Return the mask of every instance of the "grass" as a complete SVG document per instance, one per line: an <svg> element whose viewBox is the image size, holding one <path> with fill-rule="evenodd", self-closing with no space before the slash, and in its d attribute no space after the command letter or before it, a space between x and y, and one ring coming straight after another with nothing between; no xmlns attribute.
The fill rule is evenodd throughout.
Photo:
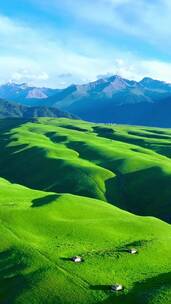
<svg viewBox="0 0 171 304"><path fill-rule="evenodd" d="M2 123L1 141L0 146L2 153L0 160L0 167L1 177L13 182L35 189L62 193L64 192L99 199L113 204L130 212L140 215L149 215L157 217L171 223L171 207L170 202L171 192L170 188L171 182L171 164L169 152L171 144L171 130L167 129L157 129L140 127L97 125L79 121L74 121L74 126L71 125L73 121L65 119L50 119L44 118L29 122L23 123L20 121L14 120L14 128L11 128L11 120L9 130L3 130L5 124L7 129L7 120Z"/></svg>
<svg viewBox="0 0 171 304"><path fill-rule="evenodd" d="M1 151L0 168L0 240L0 303L5 304L55 303L62 304L108 304L114 303L139 304L169 304L171 295L171 267L170 263L171 249L171 229L170 225L171 217L170 197L171 165L169 147L171 143L171 130L154 128L107 125L99 125L65 119L55 119L41 118L33 121L13 120L0 120L1 136L0 147ZM123 292L116 294L111 294L109 286L115 283L122 283L125 288ZM82 255L85 261L80 264L74 264L68 259L75 255ZM124 249L134 247L138 249L138 255L130 255Z"/></svg>

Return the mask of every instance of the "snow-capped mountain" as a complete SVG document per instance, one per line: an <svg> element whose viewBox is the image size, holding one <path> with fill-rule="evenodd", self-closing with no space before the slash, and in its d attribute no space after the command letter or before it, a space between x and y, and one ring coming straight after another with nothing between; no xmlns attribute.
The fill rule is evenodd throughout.
<svg viewBox="0 0 171 304"><path fill-rule="evenodd" d="M47 88L40 88L28 86L26 83L16 84L18 83L13 83L9 82L9 83L1 85L0 86L0 98L2 98L18 102L25 104L29 104L29 99L30 101L30 103L34 103L34 100L41 100L46 99L54 94L58 92L58 90L55 90Z"/></svg>
<svg viewBox="0 0 171 304"><path fill-rule="evenodd" d="M0 98L14 101L23 104L31 106L45 106L57 108L74 114L83 119L96 122L110 122L134 124L143 124L165 126L171 126L170 118L171 114L171 84L147 77L138 82L139 81L125 79L117 75L103 78L96 81L81 85L72 85L64 89L55 89L30 87L25 84L14 84L10 83L0 86Z"/></svg>
<svg viewBox="0 0 171 304"><path fill-rule="evenodd" d="M84 107L102 107L109 106L126 104L130 103L149 102L153 102L162 98L167 97L171 95L171 85L160 81L149 78L145 78L139 82L132 80L128 80L116 75L111 77L98 80L87 84L79 85L73 85L63 90L59 91L55 94L48 98L46 101L49 105L57 106L64 109L69 107L72 110L77 111L78 107L82 111Z"/></svg>
<svg viewBox="0 0 171 304"><path fill-rule="evenodd" d="M171 84L149 78L145 78L139 82L125 79L116 75L111 77L102 79L83 85L74 85L46 99L46 103L50 106L57 107L63 110L68 111L77 115L83 119L95 122L108 122L132 124L166 126L171 128L171 123L170 119L171 115Z"/></svg>

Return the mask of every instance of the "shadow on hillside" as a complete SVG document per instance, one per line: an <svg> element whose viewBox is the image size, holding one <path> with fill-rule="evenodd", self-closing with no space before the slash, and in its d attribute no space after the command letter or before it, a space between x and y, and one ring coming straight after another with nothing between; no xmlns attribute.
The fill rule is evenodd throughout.
<svg viewBox="0 0 171 304"><path fill-rule="evenodd" d="M73 149L78 152L81 158L91 161L95 163L100 163L100 167L107 169L117 175L105 181L105 186L106 190L105 195L107 201L112 204L120 208L138 215L150 216L154 216L166 221L170 223L171 221L171 174L165 174L163 170L159 166L155 166L145 169L134 171L123 175L120 169L124 164L124 159L111 160L102 162L97 152L87 146L84 142L78 141L68 143L68 147Z"/></svg>
<svg viewBox="0 0 171 304"><path fill-rule="evenodd" d="M25 266L22 262L22 258L20 254L11 249L8 250L0 253L0 303L5 304L13 304L18 296L26 286L26 281L21 272L24 268Z"/></svg>
<svg viewBox="0 0 171 304"><path fill-rule="evenodd" d="M54 158L48 156L48 149L42 147L23 145L9 146L9 144L16 139L9 134L2 132L1 136L0 145L1 152L0 165L1 177L8 179L11 182L21 184L31 188L52 192L63 193L68 193L95 198L106 199L109 203L113 203L120 208L139 215L154 216L171 223L171 173L166 174L161 167L157 166L125 174L121 172L124 165L124 158L117 160L109 158L102 151L102 153L83 142L79 141L69 143L68 146L78 152L82 158L92 161L101 167L109 170L117 175L112 178L108 179L105 184L106 188L106 192L101 194L98 181L94 180L88 168L81 167L79 163L79 159L74 163L68 159ZM32 203L34 207L48 204L55 198L50 196ZM21 122L21 120L17 120L17 123ZM16 124L16 120L12 123Z"/></svg>
<svg viewBox="0 0 171 304"><path fill-rule="evenodd" d="M0 119L0 132L8 132L12 129L18 127L23 124L28 122L28 119L20 118L3 118L5 119ZM34 119L30 119L29 121L35 121Z"/></svg>
<svg viewBox="0 0 171 304"><path fill-rule="evenodd" d="M128 243L127 243L123 245L117 249L117 252L122 253L126 253L130 254L129 249L134 248L136 248L137 251L136 254L139 254L139 249L142 249L144 246L144 248L148 246L149 243L153 241L152 239L150 240L140 240Z"/></svg>
<svg viewBox="0 0 171 304"><path fill-rule="evenodd" d="M130 131L132 130L128 131L128 134L141 137L153 139L153 138L156 139L160 139L158 140L163 139L164 139L167 140L165 139L171 140L171 134L170 136L168 135L158 135L160 134L149 132L151 133L144 133L136 131ZM147 132L149 131L147 130L146 130Z"/></svg>
<svg viewBox="0 0 171 304"><path fill-rule="evenodd" d="M167 135L159 136L161 135L156 136L155 134L151 136L150 134L141 134L138 132L130 131L127 133L133 136L129 138L126 134L122 134L118 133L113 129L103 127L95 126L97 127L93 127L94 131L96 132L99 137L102 137L114 140L119 141L130 144L132 144L155 151L157 153L165 156L169 158L171 158L171 136ZM146 141L145 138L151 138L158 139L158 142L152 143L152 144ZM161 138L162 139L170 140L170 143L160 142ZM139 136L139 138L136 137Z"/></svg>
<svg viewBox="0 0 171 304"><path fill-rule="evenodd" d="M129 243L128 243L123 246L126 248L132 248L130 247L134 248L141 247L148 245L148 243L152 242L152 240L140 240L136 241L133 242Z"/></svg>
<svg viewBox="0 0 171 304"><path fill-rule="evenodd" d="M65 143L67 140L67 136L62 136L64 135L57 134L57 132L49 132L45 134L53 143Z"/></svg>
<svg viewBox="0 0 171 304"><path fill-rule="evenodd" d="M54 194L50 195L48 195L42 198L32 200L32 205L33 209L35 207L39 207L49 204L53 202L60 197L60 195Z"/></svg>
<svg viewBox="0 0 171 304"><path fill-rule="evenodd" d="M159 135L168 136L171 138L171 132L170 131L165 129L161 130L162 129L158 130L160 129L144 129L144 131L148 131L147 132Z"/></svg>
<svg viewBox="0 0 171 304"><path fill-rule="evenodd" d="M71 257L67 258L69 257L60 257L60 260L65 261L70 261L71 263L72 259Z"/></svg>
<svg viewBox="0 0 171 304"><path fill-rule="evenodd" d="M113 129L97 126L92 128L94 129L95 133L96 132L99 137L102 137L118 141L124 142L129 144L133 144L144 147L145 148L149 148L150 146L143 138L139 138L133 137L131 138L126 136L126 134L121 135L123 134L118 133Z"/></svg>
<svg viewBox="0 0 171 304"><path fill-rule="evenodd" d="M9 134L4 143L1 139L0 146L1 151L0 166L1 176L13 183L20 184L33 189L46 191L46 192L69 193L82 196L87 196L91 198L99 198L99 186L88 173L89 168L81 168L79 162L76 158L75 164L72 160L60 157L58 158L48 156L48 148L38 147L37 146L31 147L28 145L23 145L9 146L10 140L10 136Z"/></svg>
<svg viewBox="0 0 171 304"><path fill-rule="evenodd" d="M83 132L87 132L88 130L87 129L72 125L60 125L60 127L67 129L78 131Z"/></svg>
<svg viewBox="0 0 171 304"><path fill-rule="evenodd" d="M105 194L108 202L113 202L115 205L116 206L122 209L128 210L129 206L127 206L127 199L126 186L124 176L119 169L121 167L122 167L124 161L123 159L120 159L116 160L108 161L106 162L101 164L103 167L115 173L117 175L114 177L109 179L105 181L106 192Z"/></svg>
<svg viewBox="0 0 171 304"><path fill-rule="evenodd" d="M122 177L118 170L117 171L117 166L121 164L123 160L117 160L102 162L102 156L98 155L98 151L96 151L81 141L72 141L74 142L69 142L67 145L68 148L73 149L78 152L81 158L89 161L92 162L101 168L107 169L117 175L113 177L105 182L105 186L106 190L105 195L107 201L112 204L114 203L118 207L126 209L125 198L124 200L123 186L121 190L119 186L123 183L121 181Z"/></svg>
<svg viewBox="0 0 171 304"><path fill-rule="evenodd" d="M92 290L97 290L106 291L110 291L111 287L110 285L91 285L90 288Z"/></svg>
<svg viewBox="0 0 171 304"><path fill-rule="evenodd" d="M70 149L74 150L74 151L78 152L81 158L86 160L88 161L92 161L92 163L95 159L96 161L96 155L95 151L93 151L90 149L89 148L84 141L71 141L67 143L66 146Z"/></svg>
<svg viewBox="0 0 171 304"><path fill-rule="evenodd" d="M113 197L112 199L111 194L112 196L113 179L106 180L106 196L108 201L118 202L115 205L121 208L138 215L159 217L158 218L171 223L171 174L165 174L160 167L156 167L145 169L126 174L122 174L117 172L117 176L115 181L117 184L117 188L121 196L118 201Z"/></svg>
<svg viewBox="0 0 171 304"><path fill-rule="evenodd" d="M118 304L128 303L135 304L150 304L153 299L157 294L160 290L161 288L162 292L163 292L165 288L170 290L171 286L171 272L167 273L161 274L157 276L146 280L142 282L137 282L132 289L128 294L123 294L123 293L115 295L114 294L105 300L101 302L96 303L98 304L109 304L113 303ZM104 290L104 285L102 285L102 288L98 287L98 290ZM166 303L171 303L169 302L170 298L168 293L168 302ZM92 286L89 288L93 289Z"/></svg>

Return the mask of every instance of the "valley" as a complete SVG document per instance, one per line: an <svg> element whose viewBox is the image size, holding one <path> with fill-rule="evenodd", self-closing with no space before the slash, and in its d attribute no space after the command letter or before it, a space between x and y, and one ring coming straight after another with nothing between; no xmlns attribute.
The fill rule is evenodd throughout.
<svg viewBox="0 0 171 304"><path fill-rule="evenodd" d="M0 303L4 304L8 303L21 304L39 303L80 304L86 303L99 304L123 303L130 304L169 304L171 293L171 268L170 264L171 244L171 227L170 187L171 179L171 129L166 129L109 124L98 124L64 118L41 118L23 119L13 118L0 120L0 149L1 153L0 164L0 184L1 188L0 201L0 235L1 239L0 250ZM122 292L111 293L110 286L117 283L121 284L125 287ZM69 259L77 255L82 256L85 262L76 264ZM133 247L138 250L138 254L132 256L126 250Z"/></svg>

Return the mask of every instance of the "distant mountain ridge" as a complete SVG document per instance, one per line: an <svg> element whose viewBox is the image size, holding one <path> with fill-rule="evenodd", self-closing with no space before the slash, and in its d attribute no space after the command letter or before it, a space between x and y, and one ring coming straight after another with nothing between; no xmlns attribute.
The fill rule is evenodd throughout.
<svg viewBox="0 0 171 304"><path fill-rule="evenodd" d="M114 97L117 93L122 91L127 90L137 95L148 95L149 92L156 92L159 94L171 94L171 84L159 80L155 80L151 78L147 77L138 82L133 80L129 80L116 75L104 78L86 84L78 85L71 85L64 89L55 89L43 87L41 88L39 87L29 86L25 83L18 84L9 82L0 86L0 98L7 99L19 102L25 102L24 99L30 100L35 99L41 100L47 99L51 99L45 101L52 104L60 101L71 96L76 98L85 97L85 96L110 98ZM121 103L118 99L116 103ZM75 102L75 100L72 101Z"/></svg>
<svg viewBox="0 0 171 304"><path fill-rule="evenodd" d="M42 88L37 87L29 86L25 83L18 84L9 82L0 86L0 98L14 101L19 102L25 104L32 105L34 104L34 100L41 100L46 99L54 94L58 92L58 89L54 89L42 87Z"/></svg>
<svg viewBox="0 0 171 304"><path fill-rule="evenodd" d="M0 118L10 118L14 117L23 118L44 117L60 117L71 118L76 119L77 117L71 114L60 110L56 108L44 107L30 107L15 103L16 102L10 102L6 100L2 99L0 99Z"/></svg>
<svg viewBox="0 0 171 304"><path fill-rule="evenodd" d="M166 127L171 127L170 114L171 116L171 84L161 81L146 77L140 81L129 80L114 74L114 76L103 78L96 81L80 85L72 85L64 89L54 89L29 87L25 84L18 85L10 84L0 86L0 97L16 101L16 102L31 106L45 106L55 108L72 113L85 120L96 122L132 124Z"/></svg>
<svg viewBox="0 0 171 304"><path fill-rule="evenodd" d="M164 127L171 127L171 84L149 78L145 78L139 82L124 79L116 75L108 78L99 80L85 85L72 86L48 98L46 101L49 106L57 107L63 110L66 110L77 115L83 119L95 122L131 124L134 125L144 125Z"/></svg>

